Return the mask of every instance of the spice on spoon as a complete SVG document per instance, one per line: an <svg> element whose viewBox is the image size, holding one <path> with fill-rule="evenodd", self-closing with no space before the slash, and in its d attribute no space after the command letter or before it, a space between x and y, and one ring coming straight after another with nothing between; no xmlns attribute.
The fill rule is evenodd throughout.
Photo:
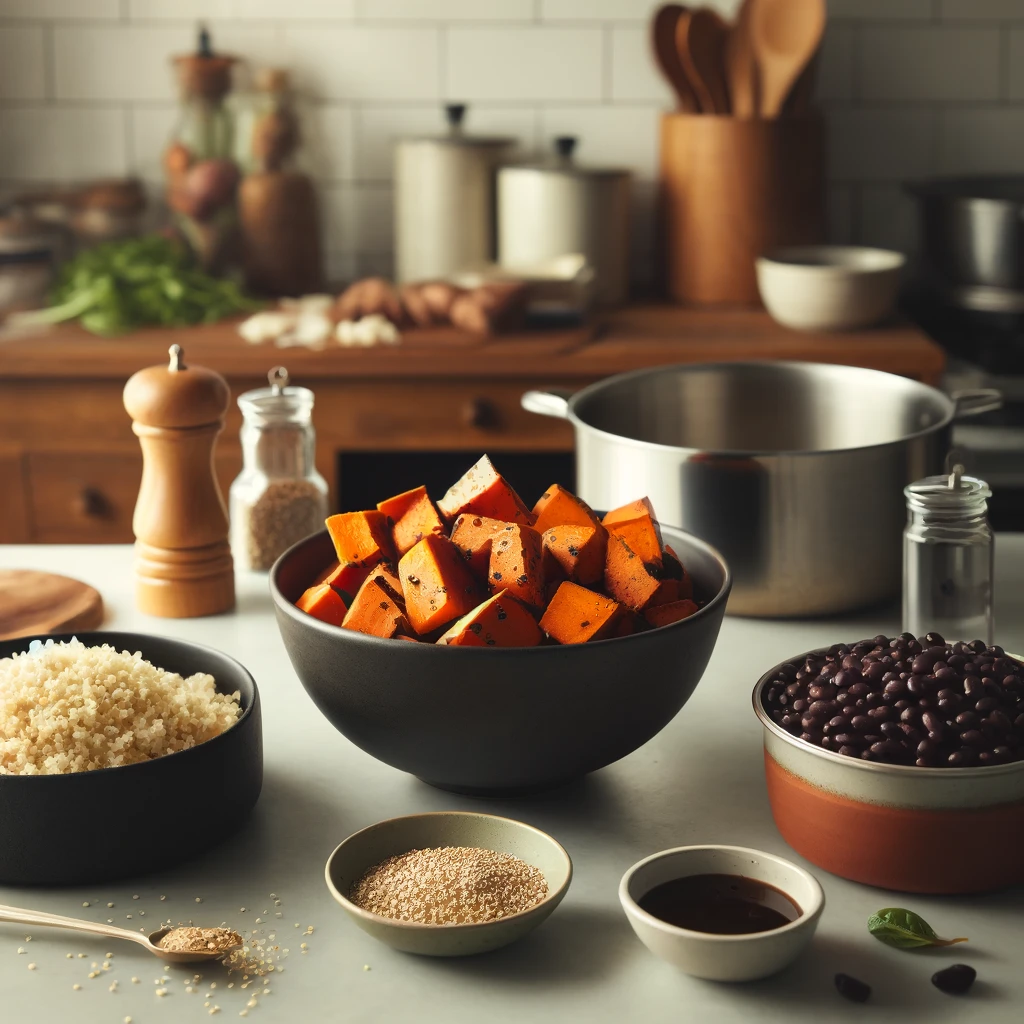
<svg viewBox="0 0 1024 1024"><path fill-rule="evenodd" d="M204 928L189 926L182 926L169 930L156 944L161 948L171 952L193 953L210 952L227 952L242 945L242 938L237 932L226 928Z"/></svg>

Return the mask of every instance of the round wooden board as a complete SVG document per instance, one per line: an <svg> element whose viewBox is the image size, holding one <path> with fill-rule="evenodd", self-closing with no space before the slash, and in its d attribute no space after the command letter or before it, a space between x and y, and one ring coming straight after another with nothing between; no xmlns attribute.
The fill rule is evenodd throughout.
<svg viewBox="0 0 1024 1024"><path fill-rule="evenodd" d="M103 601L98 591L85 583L63 576L32 570L0 570L0 641L25 636L53 634L96 629L103 621Z"/></svg>

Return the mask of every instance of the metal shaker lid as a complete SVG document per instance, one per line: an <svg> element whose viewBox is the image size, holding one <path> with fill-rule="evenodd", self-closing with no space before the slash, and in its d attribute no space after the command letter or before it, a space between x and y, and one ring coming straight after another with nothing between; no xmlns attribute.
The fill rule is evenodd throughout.
<svg viewBox="0 0 1024 1024"><path fill-rule="evenodd" d="M448 127L448 133L440 135L413 136L398 140L400 145L410 143L426 143L449 146L476 148L499 148L514 145L516 140L510 137L474 135L466 134L463 124L467 108L466 104L461 103L445 104L444 111Z"/></svg>
<svg viewBox="0 0 1024 1024"><path fill-rule="evenodd" d="M553 141L553 151L549 156L537 161L509 164L502 168L498 174L525 172L537 172L589 179L608 178L629 178L632 172L627 168L597 167L577 164L574 159L574 152L578 143L577 136L556 136Z"/></svg>

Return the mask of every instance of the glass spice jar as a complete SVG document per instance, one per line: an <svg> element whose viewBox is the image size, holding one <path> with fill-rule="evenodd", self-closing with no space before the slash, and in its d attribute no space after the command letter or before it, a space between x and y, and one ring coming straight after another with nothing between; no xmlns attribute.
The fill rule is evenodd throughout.
<svg viewBox="0 0 1024 1024"><path fill-rule="evenodd" d="M267 374L270 387L244 392L237 400L244 419L240 434L244 467L230 487L231 548L236 568L265 572L288 547L322 528L328 511L328 485L315 466L315 432L312 424L313 394L309 389L289 386L288 371L279 365Z"/></svg>
<svg viewBox="0 0 1024 1024"><path fill-rule="evenodd" d="M992 494L987 482L964 475L964 466L957 464L948 475L929 476L905 487L909 521L904 532L903 630L919 637L934 631L950 641L981 640L993 644L993 535L987 519L987 500Z"/></svg>

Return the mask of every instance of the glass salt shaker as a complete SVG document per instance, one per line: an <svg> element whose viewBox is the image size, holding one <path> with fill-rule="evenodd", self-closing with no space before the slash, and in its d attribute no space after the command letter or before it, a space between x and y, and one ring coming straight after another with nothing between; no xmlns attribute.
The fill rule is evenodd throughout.
<svg viewBox="0 0 1024 1024"><path fill-rule="evenodd" d="M980 640L993 644L993 535L987 519L987 501L992 492L985 481L964 475L964 466L957 464L949 475L929 476L905 487L909 521L904 532L903 629L918 637L936 631L948 641Z"/></svg>
<svg viewBox="0 0 1024 1024"><path fill-rule="evenodd" d="M244 467L230 487L231 550L237 568L264 571L292 544L323 528L328 509L328 485L315 466L315 433L312 423L313 393L305 388L290 386L287 369L277 366L267 374L270 387L244 392L237 400L244 419L240 434Z"/></svg>

